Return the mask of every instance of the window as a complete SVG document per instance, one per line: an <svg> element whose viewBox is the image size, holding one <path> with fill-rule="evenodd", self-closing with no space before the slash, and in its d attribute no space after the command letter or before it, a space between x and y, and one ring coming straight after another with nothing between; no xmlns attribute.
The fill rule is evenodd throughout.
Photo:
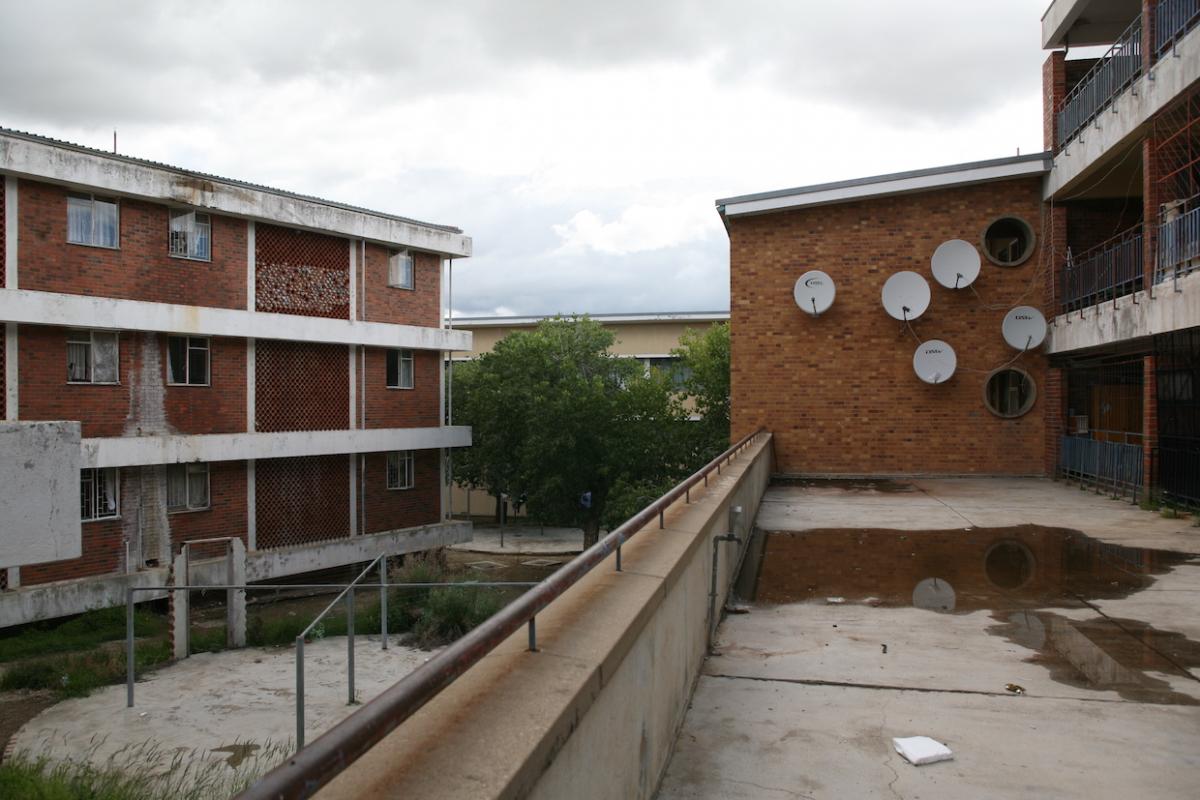
<svg viewBox="0 0 1200 800"><path fill-rule="evenodd" d="M118 384L118 365L119 361L118 336L117 332L93 331L70 331L67 340L68 382L77 383Z"/></svg>
<svg viewBox="0 0 1200 800"><path fill-rule="evenodd" d="M399 288L414 289L414 264L412 256L408 250L391 251L389 256L388 275L388 286Z"/></svg>
<svg viewBox="0 0 1200 800"><path fill-rule="evenodd" d="M167 509L171 512L208 509L210 505L209 482L209 465L205 463L189 463L167 465Z"/></svg>
<svg viewBox="0 0 1200 800"><path fill-rule="evenodd" d="M681 359L676 356L650 356L641 358L648 374L650 370L657 369L670 377L672 384L672 388L676 391L684 390L686 382L692 375L692 369L681 363Z"/></svg>
<svg viewBox="0 0 1200 800"><path fill-rule="evenodd" d="M118 247L119 216L117 200L86 194L70 193L68 197L68 242L101 247L114 248Z"/></svg>
<svg viewBox="0 0 1200 800"><path fill-rule="evenodd" d="M414 388L413 352L409 350L389 350L387 354L386 377L386 384L388 388L410 389Z"/></svg>
<svg viewBox="0 0 1200 800"><path fill-rule="evenodd" d="M414 461L413 450L392 452L387 454L387 489L411 489L414 484Z"/></svg>
<svg viewBox="0 0 1200 800"><path fill-rule="evenodd" d="M172 256L206 261L210 260L210 240L211 228L209 214L192 211L171 210L169 226L169 251Z"/></svg>
<svg viewBox="0 0 1200 800"><path fill-rule="evenodd" d="M1006 418L1015 418L1023 415L1031 409L1036 398L1036 386L1031 376L1023 370L1011 367L998 369L989 375L984 386L984 401L989 411L998 416Z"/></svg>
<svg viewBox="0 0 1200 800"><path fill-rule="evenodd" d="M81 471L81 521L88 521L119 517L118 474L116 468L88 468Z"/></svg>
<svg viewBox="0 0 1200 800"><path fill-rule="evenodd" d="M197 337L169 336L168 341L168 385L184 385L207 386L209 382L209 342L207 338Z"/></svg>
<svg viewBox="0 0 1200 800"><path fill-rule="evenodd" d="M1016 266L1027 260L1033 252L1035 241L1033 230L1027 222L1019 217L1008 216L995 219L986 229L983 236L983 249L990 261L1001 266Z"/></svg>

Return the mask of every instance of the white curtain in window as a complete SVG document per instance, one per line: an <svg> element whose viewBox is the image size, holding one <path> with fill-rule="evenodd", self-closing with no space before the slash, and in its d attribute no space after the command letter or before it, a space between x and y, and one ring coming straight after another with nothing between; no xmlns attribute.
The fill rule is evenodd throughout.
<svg viewBox="0 0 1200 800"><path fill-rule="evenodd" d="M187 479L183 465L169 465L167 469L167 508L183 508L187 506Z"/></svg>
<svg viewBox="0 0 1200 800"><path fill-rule="evenodd" d="M89 369L89 359L91 347L90 342L68 342L67 350L68 370L68 381L85 382L90 380Z"/></svg>
<svg viewBox="0 0 1200 800"><path fill-rule="evenodd" d="M93 214L95 218L94 244L107 247L116 247L118 243L118 212L116 203L97 199L93 205Z"/></svg>
<svg viewBox="0 0 1200 800"><path fill-rule="evenodd" d="M118 379L118 341L116 333L102 332L96 332L92 333L93 382L102 383L116 383Z"/></svg>
<svg viewBox="0 0 1200 800"><path fill-rule="evenodd" d="M117 477L115 468L97 470L97 478L101 480L102 484L101 488L103 495L104 511L106 515L114 515L117 511Z"/></svg>
<svg viewBox="0 0 1200 800"><path fill-rule="evenodd" d="M413 362L411 352L405 351L400 360L400 386L406 388L412 388L414 384L413 381Z"/></svg>
<svg viewBox="0 0 1200 800"><path fill-rule="evenodd" d="M208 465L188 465L188 505L192 508L206 508L209 504L208 489Z"/></svg>
<svg viewBox="0 0 1200 800"><path fill-rule="evenodd" d="M92 217L92 203L90 198L68 197L68 242L91 244L93 228Z"/></svg>
<svg viewBox="0 0 1200 800"><path fill-rule="evenodd" d="M191 254L193 258L206 259L210 258L210 224L208 215L195 215L193 245Z"/></svg>

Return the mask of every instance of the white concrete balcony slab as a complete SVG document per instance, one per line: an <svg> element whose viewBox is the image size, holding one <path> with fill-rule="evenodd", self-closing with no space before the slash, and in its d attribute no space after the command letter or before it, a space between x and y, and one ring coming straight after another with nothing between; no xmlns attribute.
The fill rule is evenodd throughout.
<svg viewBox="0 0 1200 800"><path fill-rule="evenodd" d="M1059 354L1138 339L1200 325L1200 272L1194 272L1176 279L1156 283L1150 291L1143 290L1054 318L1044 346L1047 354Z"/></svg>

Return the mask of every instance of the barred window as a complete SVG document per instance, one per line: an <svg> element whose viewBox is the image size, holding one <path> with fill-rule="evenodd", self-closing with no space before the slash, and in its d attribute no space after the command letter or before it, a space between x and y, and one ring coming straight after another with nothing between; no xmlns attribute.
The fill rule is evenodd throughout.
<svg viewBox="0 0 1200 800"><path fill-rule="evenodd" d="M387 454L387 473L386 477L388 489L411 489L414 484L414 461L413 450L391 452Z"/></svg>
<svg viewBox="0 0 1200 800"><path fill-rule="evenodd" d="M118 475L116 468L89 468L81 470L81 521L89 521L119 517L119 498Z"/></svg>
<svg viewBox="0 0 1200 800"><path fill-rule="evenodd" d="M209 261L211 256L211 227L209 214L184 210L172 210L170 214L169 231L169 251L172 256L191 259Z"/></svg>
<svg viewBox="0 0 1200 800"><path fill-rule="evenodd" d="M69 331L67 338L67 380L71 383L115 384L119 382L118 368L119 360L118 334L115 332L83 330L85 331Z"/></svg>
<svg viewBox="0 0 1200 800"><path fill-rule="evenodd" d="M389 350L387 354L386 377L386 384L388 388L410 389L414 388L413 352L409 350Z"/></svg>
<svg viewBox="0 0 1200 800"><path fill-rule="evenodd" d="M205 463L189 463L167 465L167 506L169 511L203 510L210 507L209 477L209 465Z"/></svg>
<svg viewBox="0 0 1200 800"><path fill-rule="evenodd" d="M202 337L169 336L168 341L168 384L173 385L186 385L207 386L209 382L209 339Z"/></svg>
<svg viewBox="0 0 1200 800"><path fill-rule="evenodd" d="M70 193L68 197L68 226L67 241L71 243L111 248L117 248L119 240L119 217L118 204L115 199L86 194Z"/></svg>
<svg viewBox="0 0 1200 800"><path fill-rule="evenodd" d="M414 264L412 254L407 250L392 251L389 255L388 286L397 288L414 289Z"/></svg>

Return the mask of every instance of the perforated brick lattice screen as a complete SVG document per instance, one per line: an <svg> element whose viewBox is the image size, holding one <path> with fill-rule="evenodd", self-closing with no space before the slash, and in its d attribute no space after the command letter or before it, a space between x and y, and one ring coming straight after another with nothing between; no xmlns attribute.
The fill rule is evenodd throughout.
<svg viewBox="0 0 1200 800"><path fill-rule="evenodd" d="M345 319L349 319L349 244L345 239L261 224L255 230L255 257L256 309L260 311Z"/></svg>
<svg viewBox="0 0 1200 800"><path fill-rule="evenodd" d="M255 379L255 425L258 432L319 430L337 430L349 428L349 382L348 349L343 346L269 340L260 340L256 342Z"/></svg>
<svg viewBox="0 0 1200 800"><path fill-rule="evenodd" d="M262 549L291 546L349 537L349 462L354 456L335 455L329 456L260 460L256 462L256 508L257 548Z"/></svg>

